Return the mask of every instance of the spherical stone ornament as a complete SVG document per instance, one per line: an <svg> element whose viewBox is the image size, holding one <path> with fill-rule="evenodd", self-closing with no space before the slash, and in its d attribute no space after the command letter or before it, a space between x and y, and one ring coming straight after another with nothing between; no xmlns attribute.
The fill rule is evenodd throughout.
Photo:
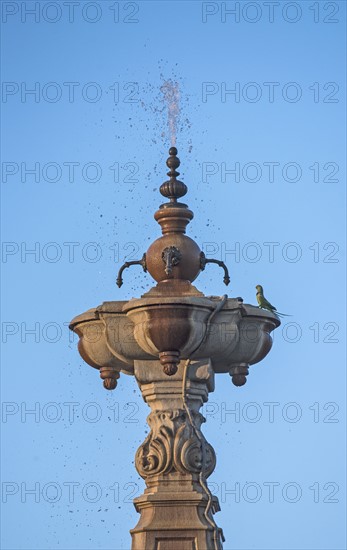
<svg viewBox="0 0 347 550"><path fill-rule="evenodd" d="M249 365L246 363L240 363L236 365L233 365L230 369L229 373L232 378L232 382L235 386L239 387L243 386L247 382L247 378L246 378L249 373Z"/></svg>
<svg viewBox="0 0 347 550"><path fill-rule="evenodd" d="M110 390L114 390L117 386L117 380L119 379L120 375L119 371L111 367L101 367L100 370L100 377L103 381L103 385L105 389Z"/></svg>
<svg viewBox="0 0 347 550"><path fill-rule="evenodd" d="M167 166L172 170L173 168L174 170L180 166L180 159L176 156L177 154L177 149L175 148L170 148L169 152L170 156L167 160L166 162Z"/></svg>
<svg viewBox="0 0 347 550"><path fill-rule="evenodd" d="M105 389L110 390L114 390L117 386L117 381L113 378L105 378L103 381L103 385Z"/></svg>
<svg viewBox="0 0 347 550"><path fill-rule="evenodd" d="M246 376L238 374L239 375L236 375L232 376L232 382L235 386L240 387L246 384L247 380Z"/></svg>
<svg viewBox="0 0 347 550"><path fill-rule="evenodd" d="M176 374L180 360L180 353L177 351L167 351L159 353L160 364L161 363L162 364L164 373L169 376Z"/></svg>
<svg viewBox="0 0 347 550"><path fill-rule="evenodd" d="M200 272L201 267L200 262L200 255L201 251L198 245L190 238L182 233L174 233L165 235L156 240L149 248L146 254L146 262L147 270L154 279L158 282L170 279L177 279L186 280L193 282ZM169 276L167 273L167 266L164 260L165 254L165 250L174 248L178 250L180 255L180 259L178 263L173 264Z"/></svg>

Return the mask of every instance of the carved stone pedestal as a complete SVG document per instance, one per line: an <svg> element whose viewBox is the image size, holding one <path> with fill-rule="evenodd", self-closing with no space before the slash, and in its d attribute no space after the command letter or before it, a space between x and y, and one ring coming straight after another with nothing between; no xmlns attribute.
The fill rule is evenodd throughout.
<svg viewBox="0 0 347 550"><path fill-rule="evenodd" d="M180 361L177 373L169 378L163 372L162 366L159 361L135 361L135 374L144 399L151 409L148 421L151 431L136 453L136 469L145 480L147 487L143 495L134 500L135 508L142 515L137 525L132 531L132 550L221 550L222 533L213 519L213 514L219 510L218 498L212 496L207 487L206 478L213 472L216 462L214 450L206 441L200 429L204 419L198 410L208 398L208 392L214 390L214 373L208 360L189 363Z"/></svg>

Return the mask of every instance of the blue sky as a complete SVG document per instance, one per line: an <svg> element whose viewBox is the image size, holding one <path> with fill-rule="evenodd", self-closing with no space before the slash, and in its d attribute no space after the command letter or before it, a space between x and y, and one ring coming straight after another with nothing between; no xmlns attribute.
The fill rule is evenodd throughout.
<svg viewBox="0 0 347 550"><path fill-rule="evenodd" d="M196 215L187 230L208 255L226 261L232 280L227 292L255 305L255 284L263 284L268 299L289 315L275 333L273 350L263 362L251 368L248 383L242 388L233 387L227 375L216 375L216 388L203 412L208 419L203 431L217 451L217 468L209 480L223 510L215 516L226 537L225 550L339 550L345 548L345 207L345 2L277 2L272 13L266 2L77 2L74 8L67 2L2 2L2 130L6 140L2 148L2 270L3 274L2 317L3 364L2 373L2 545L5 550L54 549L128 549L137 515L130 500L145 488L133 465L133 455L145 436L147 410L134 379L122 376L115 392L106 393L97 375L77 354L77 339L68 333L67 324L72 317L107 300L123 300L138 296L154 284L150 277L133 267L120 290L115 286L116 273L126 257L138 259L161 232L152 215L162 201L158 188L167 176L165 162L170 142L167 127L167 114L160 89L165 79L180 83L181 111L177 141L183 181L190 187L185 199ZM208 265L195 284L205 294L221 295L226 291L218 267Z"/></svg>

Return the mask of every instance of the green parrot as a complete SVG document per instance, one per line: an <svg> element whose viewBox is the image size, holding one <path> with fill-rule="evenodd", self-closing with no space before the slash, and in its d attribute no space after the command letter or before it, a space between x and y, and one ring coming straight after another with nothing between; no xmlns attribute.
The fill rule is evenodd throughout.
<svg viewBox="0 0 347 550"><path fill-rule="evenodd" d="M259 308L265 309L270 311L278 316L289 316L289 315L281 313L279 313L276 309L265 297L263 291L263 287L260 285L256 285L256 289L257 291L256 295L257 301L259 305Z"/></svg>

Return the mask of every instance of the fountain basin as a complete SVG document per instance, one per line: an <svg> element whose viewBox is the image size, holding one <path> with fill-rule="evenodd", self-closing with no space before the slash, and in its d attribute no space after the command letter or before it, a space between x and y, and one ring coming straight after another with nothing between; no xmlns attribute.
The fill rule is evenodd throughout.
<svg viewBox="0 0 347 550"><path fill-rule="evenodd" d="M190 296L146 296L140 299L107 302L76 317L72 321L69 328L80 336L79 351L82 357L89 365L100 370L110 369L118 373L134 374L134 361L160 359L165 371L166 365L178 365L181 360L210 358L215 373L230 373L236 385L244 385L248 371L248 367L262 360L270 351L272 344L271 332L281 324L278 317L270 312L232 298L227 299L222 309L213 316L213 312L220 301L220 297Z"/></svg>

